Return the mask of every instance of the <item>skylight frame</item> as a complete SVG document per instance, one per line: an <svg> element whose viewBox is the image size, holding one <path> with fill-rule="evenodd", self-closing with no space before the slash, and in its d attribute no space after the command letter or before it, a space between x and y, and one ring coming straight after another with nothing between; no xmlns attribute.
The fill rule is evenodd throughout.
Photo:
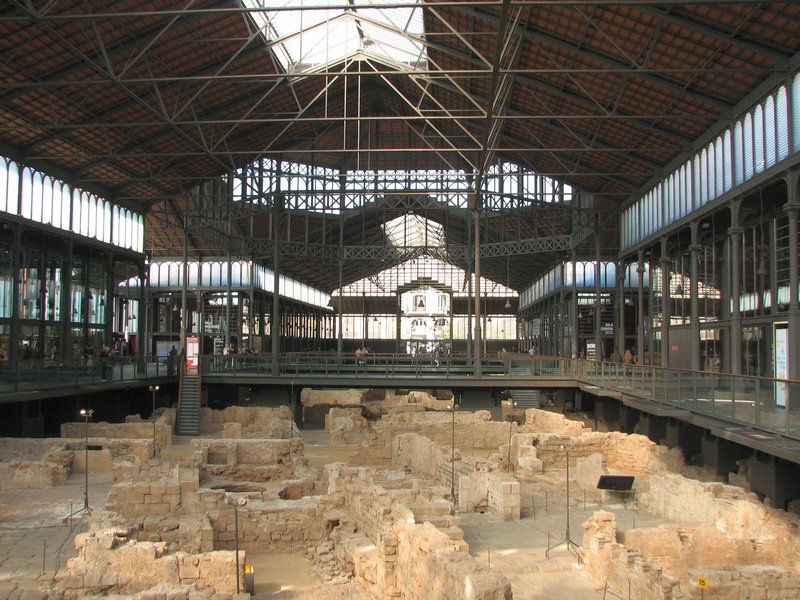
<svg viewBox="0 0 800 600"><path fill-rule="evenodd" d="M414 7L385 7L393 0L350 0L354 8L346 9L318 8L326 6L341 6L341 0L285 0L279 5L262 0L240 0L246 8L264 10L251 10L247 13L261 31L276 59L288 73L300 73L320 68L361 54L413 69L428 68L424 39L424 22L421 1ZM315 7L314 10L303 10L304 7ZM284 10L295 5L297 10Z"/></svg>

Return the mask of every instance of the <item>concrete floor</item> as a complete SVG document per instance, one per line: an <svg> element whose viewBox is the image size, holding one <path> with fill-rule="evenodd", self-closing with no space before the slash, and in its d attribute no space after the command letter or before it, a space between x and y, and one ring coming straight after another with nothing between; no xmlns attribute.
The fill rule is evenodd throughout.
<svg viewBox="0 0 800 600"><path fill-rule="evenodd" d="M69 477L66 485L47 489L22 489L0 490L0 599L35 598L31 591L39 589L40 585L49 583L59 569L65 566L68 558L75 556L74 535L87 529L86 514L84 510L86 486L86 479L83 473L75 473ZM111 474L90 474L88 481L88 497L91 511L102 509L111 484Z"/></svg>

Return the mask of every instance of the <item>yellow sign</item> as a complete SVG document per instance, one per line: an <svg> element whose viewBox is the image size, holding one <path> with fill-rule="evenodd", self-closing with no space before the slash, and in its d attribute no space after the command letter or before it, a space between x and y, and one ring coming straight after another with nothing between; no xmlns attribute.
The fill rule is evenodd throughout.
<svg viewBox="0 0 800 600"><path fill-rule="evenodd" d="M706 578L702 577L697 577L697 587L700 589L708 589L708 581Z"/></svg>

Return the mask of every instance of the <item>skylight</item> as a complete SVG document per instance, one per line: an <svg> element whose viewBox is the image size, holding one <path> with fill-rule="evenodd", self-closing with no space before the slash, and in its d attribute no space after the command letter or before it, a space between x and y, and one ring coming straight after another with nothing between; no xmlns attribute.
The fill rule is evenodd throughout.
<svg viewBox="0 0 800 600"><path fill-rule="evenodd" d="M245 7L260 9L248 13L261 30L275 55L287 72L304 72L360 54L412 68L425 67L426 59L423 43L423 18L421 6L389 7L395 0L280 0L273 2L266 0L242 0ZM339 7L350 3L349 9L324 7Z"/></svg>
<svg viewBox="0 0 800 600"><path fill-rule="evenodd" d="M445 245L444 232L442 225L415 214L409 213L388 221L382 226L389 242L397 247L441 247Z"/></svg>

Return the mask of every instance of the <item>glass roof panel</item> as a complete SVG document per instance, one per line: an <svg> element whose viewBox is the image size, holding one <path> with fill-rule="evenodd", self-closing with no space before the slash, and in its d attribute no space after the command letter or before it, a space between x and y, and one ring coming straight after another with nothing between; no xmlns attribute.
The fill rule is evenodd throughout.
<svg viewBox="0 0 800 600"><path fill-rule="evenodd" d="M413 213L408 213L386 222L382 227L389 242L398 247L420 247L429 246L440 247L445 245L444 234L444 229L442 225Z"/></svg>
<svg viewBox="0 0 800 600"><path fill-rule="evenodd" d="M412 68L425 67L422 10L420 6L389 8L393 0L350 0L351 9L330 8L343 5L342 0L285 0L275 3L264 0L242 0L244 7L259 9L248 13L264 35L276 57L288 72L300 72L336 62L359 53L376 56Z"/></svg>

